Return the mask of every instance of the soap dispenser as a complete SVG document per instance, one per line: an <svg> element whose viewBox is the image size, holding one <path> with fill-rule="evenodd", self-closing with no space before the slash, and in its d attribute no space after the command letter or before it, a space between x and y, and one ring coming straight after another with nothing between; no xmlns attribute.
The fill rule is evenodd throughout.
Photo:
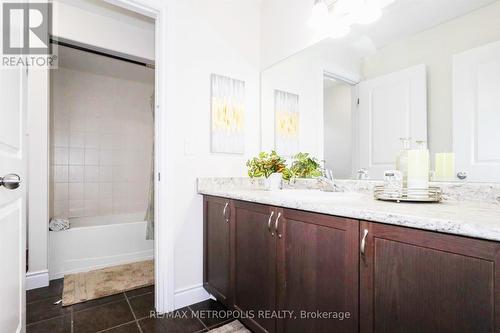
<svg viewBox="0 0 500 333"><path fill-rule="evenodd" d="M428 197L430 164L430 155L425 141L416 141L417 145L416 149L410 149L408 152L408 196L415 198L423 198Z"/></svg>
<svg viewBox="0 0 500 333"><path fill-rule="evenodd" d="M411 138L402 138L400 139L401 145L401 149L397 157L396 162L396 169L401 172L402 182L402 188L407 188L408 186L408 152L410 148L411 140Z"/></svg>

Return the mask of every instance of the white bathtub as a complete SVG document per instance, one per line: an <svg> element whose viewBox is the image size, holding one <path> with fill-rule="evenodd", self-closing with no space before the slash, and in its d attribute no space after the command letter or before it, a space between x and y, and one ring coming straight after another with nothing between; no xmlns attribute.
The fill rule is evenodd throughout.
<svg viewBox="0 0 500 333"><path fill-rule="evenodd" d="M80 272L127 263L153 259L154 253L154 241L146 239L146 224L143 213L133 214L75 218L70 219L71 229L60 232L49 232L49 274L51 279L60 278L67 274Z"/></svg>

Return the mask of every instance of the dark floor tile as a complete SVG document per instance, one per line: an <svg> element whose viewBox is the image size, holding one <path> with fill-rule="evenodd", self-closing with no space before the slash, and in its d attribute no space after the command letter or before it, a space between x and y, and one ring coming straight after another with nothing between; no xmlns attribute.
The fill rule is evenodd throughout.
<svg viewBox="0 0 500 333"><path fill-rule="evenodd" d="M204 325L196 318L192 316L192 312L187 308L183 308L157 319L153 318L147 318L139 321L143 333L184 333L205 332L206 330Z"/></svg>
<svg viewBox="0 0 500 333"><path fill-rule="evenodd" d="M26 326L26 333L71 333L71 317L69 314L64 316L47 320L32 324Z"/></svg>
<svg viewBox="0 0 500 333"><path fill-rule="evenodd" d="M149 293L154 293L154 290L155 286L153 285L151 286L149 286L132 290L126 292L127 297L133 297L143 295Z"/></svg>
<svg viewBox="0 0 500 333"><path fill-rule="evenodd" d="M28 303L45 299L54 297L58 297L62 298L63 284L63 279L51 280L48 287L45 287L26 291L26 302Z"/></svg>
<svg viewBox="0 0 500 333"><path fill-rule="evenodd" d="M192 311L193 311L195 316L201 320L207 327L211 328L232 319L231 314L224 305L219 302L210 299L205 301L195 304L189 306Z"/></svg>
<svg viewBox="0 0 500 333"><path fill-rule="evenodd" d="M129 302L137 319L139 319L150 316L150 312L155 312L154 303L154 294L150 293L144 295L132 298L129 298Z"/></svg>
<svg viewBox="0 0 500 333"><path fill-rule="evenodd" d="M136 322L134 320L134 322L120 326L113 328L109 330L104 331L103 333L140 333L140 331L138 327Z"/></svg>
<svg viewBox="0 0 500 333"><path fill-rule="evenodd" d="M39 321L53 318L61 316L67 314L71 312L71 308L67 307L63 308L62 304L54 305L54 303L61 299L58 297L53 298L49 298L42 300L26 304L26 323L29 324L34 323Z"/></svg>
<svg viewBox="0 0 500 333"><path fill-rule="evenodd" d="M143 333L168 333L171 332L166 330L168 329L162 324L161 319L147 318L145 319L141 320L140 319L139 324ZM180 330L177 332L181 332Z"/></svg>
<svg viewBox="0 0 500 333"><path fill-rule="evenodd" d="M110 303L74 313L73 318L73 323L74 333L78 333L95 332L107 329L130 322L134 320L133 316L127 301L120 301L118 302Z"/></svg>
<svg viewBox="0 0 500 333"><path fill-rule="evenodd" d="M119 301L125 300L125 297L123 293L119 293L121 294L118 294L93 300L88 301L81 303L76 304L72 306L74 312L83 310L88 309L92 307L98 306L114 302Z"/></svg>

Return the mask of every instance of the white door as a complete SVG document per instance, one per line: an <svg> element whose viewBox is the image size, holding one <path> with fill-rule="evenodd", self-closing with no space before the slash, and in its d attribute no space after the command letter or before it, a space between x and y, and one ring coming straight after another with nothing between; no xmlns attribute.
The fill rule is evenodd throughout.
<svg viewBox="0 0 500 333"><path fill-rule="evenodd" d="M500 64L500 42L496 42L455 55L453 61L453 80L454 84L453 99L453 147L456 154L456 170L467 172L469 181L500 181Z"/></svg>
<svg viewBox="0 0 500 333"><path fill-rule="evenodd" d="M359 169L363 168L368 170L370 179L379 179L383 177L383 172L395 168L396 157L400 150L400 138L411 137L413 141L427 141L427 102L426 69L425 65L419 65L410 68L361 82L359 88L358 125L357 130L358 160L357 164Z"/></svg>
<svg viewBox="0 0 500 333"><path fill-rule="evenodd" d="M26 194L26 151L24 145L24 138L26 119L26 73L22 68L12 69L0 68L0 178L10 174L17 174L22 180L21 186L16 189L9 189L5 186L0 186L0 332L10 333L24 331L25 321L25 274L26 204L25 200ZM0 27L3 27L2 14L0 8ZM14 180L13 177L4 180ZM4 46L0 42L0 47Z"/></svg>

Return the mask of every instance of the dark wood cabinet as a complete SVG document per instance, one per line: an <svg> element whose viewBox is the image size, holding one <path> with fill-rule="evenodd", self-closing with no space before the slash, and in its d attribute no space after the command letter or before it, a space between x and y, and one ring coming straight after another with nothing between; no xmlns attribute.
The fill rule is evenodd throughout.
<svg viewBox="0 0 500 333"><path fill-rule="evenodd" d="M298 211L239 201L231 201L228 210L230 214L229 223L225 223L225 216L222 212L226 202L219 198L206 198L205 203L205 250L214 254L205 254L206 287L214 296L232 300L230 307L244 314L243 322L255 332L356 332L358 328L358 276L359 258L358 221L342 218ZM230 278L226 274L225 260L230 257ZM316 319L318 311L330 315L328 319ZM293 311L293 317L284 316L282 311ZM219 231L219 236L209 235ZM225 242L230 234L230 243ZM226 224L230 226L230 231L226 228ZM227 256L225 250L231 251ZM216 241L220 244L209 244ZM275 318L280 315L285 318Z"/></svg>
<svg viewBox="0 0 500 333"><path fill-rule="evenodd" d="M499 289L494 287L500 285L499 254L500 247L498 243L460 237L374 223L362 222L360 226L360 237L363 238L366 232L364 253L360 257L360 324L361 332L494 332L500 327L499 314Z"/></svg>
<svg viewBox="0 0 500 333"><path fill-rule="evenodd" d="M204 287L219 300L227 306L231 306L230 266L230 230L231 212L232 206L229 200L221 198L204 196Z"/></svg>
<svg viewBox="0 0 500 333"><path fill-rule="evenodd" d="M242 320L249 328L256 332L276 332L276 320L261 315L263 311L273 311L276 307L276 239L271 225L278 213L277 209L264 205L234 201L234 217L232 227L234 237L233 241L234 251L232 266L234 299L233 303L235 309L241 311L245 314Z"/></svg>
<svg viewBox="0 0 500 333"><path fill-rule="evenodd" d="M358 221L349 219L285 209L282 223L279 224L278 253L279 310L294 311L295 318L287 318L278 321L279 332L295 333L312 332L318 333L326 332L358 332L358 273L359 261ZM325 318L317 318L317 311L326 314Z"/></svg>
<svg viewBox="0 0 500 333"><path fill-rule="evenodd" d="M376 223L367 222L234 200L204 196L204 285L207 290L231 309L242 311L242 322L254 332L282 333L363 332L500 332L500 243ZM293 317L287 317L283 311L293 311ZM330 318L318 318L318 313L327 314Z"/></svg>

